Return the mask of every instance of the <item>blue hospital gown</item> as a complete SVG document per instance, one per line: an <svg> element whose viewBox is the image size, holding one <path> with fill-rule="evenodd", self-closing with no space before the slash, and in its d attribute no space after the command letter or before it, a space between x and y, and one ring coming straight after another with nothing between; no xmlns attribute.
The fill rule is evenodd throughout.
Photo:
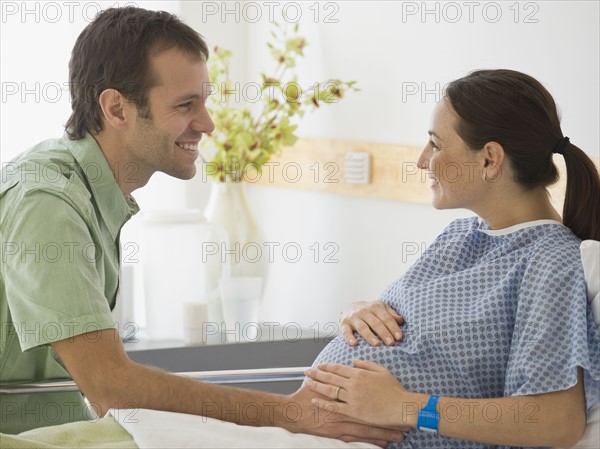
<svg viewBox="0 0 600 449"><path fill-rule="evenodd" d="M314 363L329 362L351 365L352 358L372 360L391 370L403 385L410 391L460 398L487 398L544 393L567 389L577 383L577 366L583 367L587 407L591 407L600 398L600 337L586 299L586 288L579 250L580 240L560 223L546 220L500 231L490 231L486 223L476 217L453 221L408 271L385 290L381 299L405 317L404 339L394 346L371 347L359 337L359 346L351 348L338 336L323 350ZM389 448L486 448L490 445L458 440L412 430L403 443L392 443ZM535 419L535 409L519 410L519 419ZM494 419L496 410L488 409L485 416ZM484 413L481 406L474 413Z"/></svg>

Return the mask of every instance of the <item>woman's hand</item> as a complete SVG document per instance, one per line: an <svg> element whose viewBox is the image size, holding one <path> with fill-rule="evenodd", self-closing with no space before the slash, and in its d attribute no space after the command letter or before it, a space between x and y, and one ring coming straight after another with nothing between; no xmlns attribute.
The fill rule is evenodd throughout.
<svg viewBox="0 0 600 449"><path fill-rule="evenodd" d="M294 405L289 409L290 417L284 417L283 426L293 432L308 433L327 437L340 439L346 442L367 442L384 448L391 442L402 442L404 438L403 429L390 429L366 424L360 420L343 415L331 407L325 410L316 406L311 400L315 395L327 402L327 397L315 394L305 383L298 391L288 397L291 402L287 405ZM285 405L283 410L288 409Z"/></svg>
<svg viewBox="0 0 600 449"><path fill-rule="evenodd" d="M353 334L354 331L358 332L371 346L379 346L382 340L387 345L394 345L395 341L400 341L402 338L402 333L399 326L404 323L404 319L390 306L380 301L359 301L353 303L346 309L342 313L340 320L340 331L346 342L351 346L356 346L358 343Z"/></svg>
<svg viewBox="0 0 600 449"><path fill-rule="evenodd" d="M355 368L343 365L326 363L318 365L317 369L309 369L305 373L310 379L305 383L312 391L327 398L319 397L311 401L320 408L327 410L332 410L371 425L394 428L405 431L416 425L416 415L421 406L417 402L420 398L406 390L389 370L374 362L352 359Z"/></svg>

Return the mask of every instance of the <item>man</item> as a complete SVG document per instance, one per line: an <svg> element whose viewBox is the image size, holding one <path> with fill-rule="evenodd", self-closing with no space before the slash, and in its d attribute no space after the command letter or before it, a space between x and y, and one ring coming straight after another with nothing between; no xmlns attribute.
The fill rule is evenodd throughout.
<svg viewBox="0 0 600 449"><path fill-rule="evenodd" d="M304 388L289 397L202 383L134 363L127 356L110 315L118 285L120 228L139 210L130 193L146 184L154 172L160 171L181 179L191 179L196 173L197 146L203 135L215 129L204 104L210 88L206 65L208 50L202 37L171 14L126 8L105 10L79 35L70 60L70 81L73 111L63 138L43 142L5 166L0 189L0 233L5 247L0 274L0 305L2 328L0 335L0 376L3 381L32 381L72 377L100 417L110 408L144 408L198 414L254 425L280 425L292 431L384 444L389 440L401 440L403 434L351 422L338 415L317 414L310 402L311 394ZM1 432L16 433L30 428L87 418L81 394L73 392L2 397ZM245 422L245 416L230 412L250 402L263 408L261 421ZM291 419L282 412L292 401L302 408L300 420Z"/></svg>

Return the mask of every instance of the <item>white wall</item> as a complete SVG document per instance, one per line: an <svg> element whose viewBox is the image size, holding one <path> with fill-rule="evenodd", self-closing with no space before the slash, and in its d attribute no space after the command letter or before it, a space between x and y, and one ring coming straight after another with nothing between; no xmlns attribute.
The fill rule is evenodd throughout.
<svg viewBox="0 0 600 449"><path fill-rule="evenodd" d="M543 82L554 96L563 114L563 130L578 145L597 158L600 145L598 132L599 114L599 6L597 2L548 1L542 2L507 2L475 2L470 13L468 2L427 2L425 16L422 2L351 2L319 3L320 17L316 24L314 2L301 2L300 30L310 43L298 72L302 85L333 77L357 80L362 91L349 95L339 104L306 116L299 128L300 136L418 145L426 143L430 113L445 84L477 68L511 68L529 73ZM427 244L455 217L469 215L466 211L437 211L427 206L255 186L249 186L249 192L259 224L270 241L299 243L306 253L297 264L286 263L281 256L271 265L261 318L282 322L295 321L307 326L336 320L344 304L354 300L376 297L388 283L402 273L415 258L414 249ZM234 72L243 81L256 80L259 72L271 67L265 43L272 28L268 20L269 6L260 2L236 8L230 4L226 15L220 2L183 2L181 10L183 18L208 38L211 45L226 46L247 63L245 72L237 66ZM316 242L323 248L324 243L333 242L339 247L336 264L315 263L309 246ZM208 188L197 178L188 184L190 205L201 208ZM283 1L273 7L275 18L282 23ZM260 6L264 20L250 24L257 10L255 4ZM325 23L324 15L337 9L333 17L338 23ZM292 5L289 10L292 15L297 9Z"/></svg>
<svg viewBox="0 0 600 449"><path fill-rule="evenodd" d="M298 73L303 86L330 77L357 80L361 89L339 104L305 117L298 131L303 137L322 137L402 144L423 144L436 94L420 95L424 88L440 94L441 86L473 69L506 67L524 71L540 79L553 94L563 113L563 130L577 144L597 158L600 145L598 132L600 98L599 2L553 1L519 2L519 17L515 24L515 2L475 2L471 21L467 2L428 2L426 6L432 13L422 16L424 2L331 2L302 2L288 6L283 2L271 2L275 19L284 24L282 9L295 13L297 4L301 9L300 29L310 42ZM340 310L348 301L377 297L386 284L406 270L414 249L430 242L454 217L467 215L464 211L436 211L426 206L254 186L249 186L249 195L259 223L268 241L299 242L306 255L296 264L286 263L280 256L271 267L261 318L283 322L294 321L307 325L336 321ZM3 163L40 140L62 134L62 126L69 114L68 96L65 91L58 102L53 85L67 82L67 64L74 39L92 16L97 4L103 7L127 2L77 2L72 11L63 2L30 2L25 16L23 2L2 2L1 58L2 98L1 108L0 159ZM210 44L232 48L235 56L234 73L242 82L255 79L258 71L270 67L265 44L270 28L267 3L253 2L240 4L237 15L235 1L225 5L232 12L222 17L224 2L137 1L140 6L179 12L184 20L206 37ZM144 210L204 206L209 188L199 177L188 183L156 175L145 188L134 194ZM309 246L316 242L321 248L330 241L338 245L337 264L314 263ZM134 219L121 234L124 242L137 240L138 221ZM248 19L258 9L264 19L252 24ZM327 23L324 18L331 12L337 23ZM417 95L407 95L415 85L420 89ZM53 5L59 5L61 15L58 21ZM451 24L459 10L462 18ZM493 23L498 10L502 15Z"/></svg>

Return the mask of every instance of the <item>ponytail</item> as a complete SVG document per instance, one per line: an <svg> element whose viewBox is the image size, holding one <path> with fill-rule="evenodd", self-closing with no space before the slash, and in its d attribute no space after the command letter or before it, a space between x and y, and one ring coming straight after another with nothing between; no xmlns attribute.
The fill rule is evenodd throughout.
<svg viewBox="0 0 600 449"><path fill-rule="evenodd" d="M581 149L569 142L563 150L567 174L565 199L563 209L563 222L565 226L569 227L576 236L583 240L589 239L600 240L600 177L598 171L593 162Z"/></svg>

